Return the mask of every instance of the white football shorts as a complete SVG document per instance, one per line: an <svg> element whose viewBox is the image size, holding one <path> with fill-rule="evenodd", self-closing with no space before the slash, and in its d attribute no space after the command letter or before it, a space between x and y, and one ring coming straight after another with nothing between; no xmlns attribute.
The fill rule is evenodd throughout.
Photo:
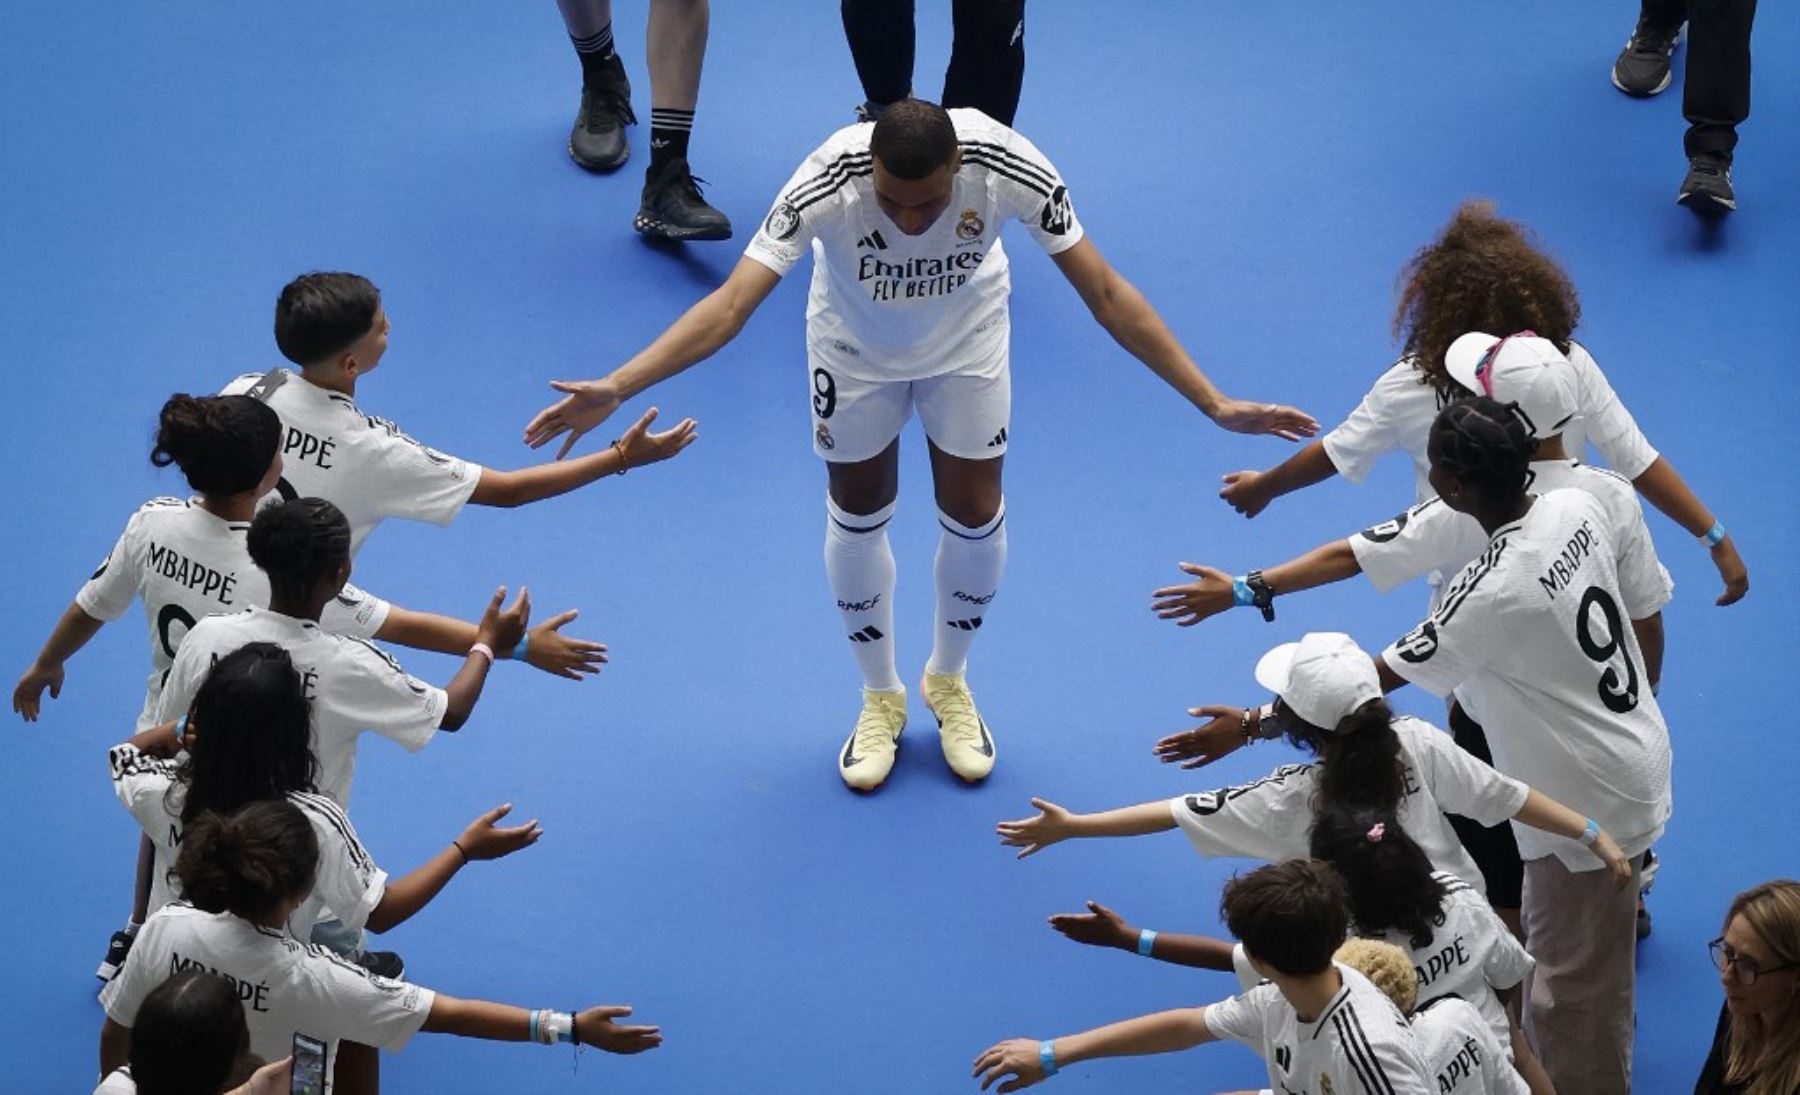
<svg viewBox="0 0 1800 1095"><path fill-rule="evenodd" d="M815 454L830 463L854 463L877 457L895 440L916 406L927 437L941 450L960 459L981 460L1003 456L1007 448L1011 401L1009 355L1003 347L999 354L985 353L982 360L935 376L914 380L875 381L842 375L823 354L809 350L808 370Z"/></svg>

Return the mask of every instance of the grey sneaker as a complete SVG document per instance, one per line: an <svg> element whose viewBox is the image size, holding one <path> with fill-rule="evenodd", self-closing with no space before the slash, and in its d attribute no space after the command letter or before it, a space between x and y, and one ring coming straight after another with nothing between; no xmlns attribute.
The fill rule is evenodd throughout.
<svg viewBox="0 0 1800 1095"><path fill-rule="evenodd" d="M1719 214L1735 210L1737 205L1730 175L1730 161L1714 154L1700 154L1690 158L1688 171L1681 186L1677 201L1700 213Z"/></svg>
<svg viewBox="0 0 1800 1095"><path fill-rule="evenodd" d="M615 53L605 76L583 87L579 112L569 138L568 151L575 164L594 172L611 172L624 164L630 155L624 127L637 122L630 104L630 85L622 63Z"/></svg>
<svg viewBox="0 0 1800 1095"><path fill-rule="evenodd" d="M1635 97L1648 97L1661 93L1672 81L1671 56L1682 37L1686 23L1671 30L1655 27L1641 20L1611 69L1611 82L1622 92Z"/></svg>

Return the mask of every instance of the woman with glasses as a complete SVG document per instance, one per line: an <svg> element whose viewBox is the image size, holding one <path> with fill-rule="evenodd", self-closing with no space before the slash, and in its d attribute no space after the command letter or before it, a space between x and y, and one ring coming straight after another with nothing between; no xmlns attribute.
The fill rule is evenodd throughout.
<svg viewBox="0 0 1800 1095"><path fill-rule="evenodd" d="M1261 779L1241 785L1092 814L1076 814L1039 797L1031 800L1040 812L1031 818L999 823L1002 844L1022 848L1020 859L1070 837L1135 836L1181 828L1202 855L1249 857L1273 862L1307 857L1316 815L1328 805L1395 815L1434 866L1478 888L1482 878L1444 816L1446 810L1493 824L1510 819L1570 839L1580 838L1588 822L1581 815L1460 750L1447 734L1416 718L1395 715L1385 702L1372 659L1345 634L1313 633L1269 651L1256 666L1256 680L1277 696L1261 709L1214 708L1224 719L1236 719L1247 739L1281 734L1316 758L1315 763L1283 765ZM1611 837L1599 831L1593 846L1620 879L1630 878L1631 868Z"/></svg>
<svg viewBox="0 0 1800 1095"><path fill-rule="evenodd" d="M1800 881L1781 880L1764 883L1739 894L1729 906L1722 935L1709 944L1711 958L1720 971L1725 998L1711 1050L1695 1089L1697 1095L1792 1095L1800 1091Z"/></svg>

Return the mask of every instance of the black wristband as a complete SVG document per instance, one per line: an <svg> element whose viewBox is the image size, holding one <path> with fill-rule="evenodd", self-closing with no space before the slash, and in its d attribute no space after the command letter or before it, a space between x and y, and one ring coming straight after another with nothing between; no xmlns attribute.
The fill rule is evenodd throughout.
<svg viewBox="0 0 1800 1095"><path fill-rule="evenodd" d="M1272 604L1276 590L1265 580L1262 570L1251 570L1246 576L1245 583L1252 593L1252 603L1261 613L1266 622L1273 622L1276 616Z"/></svg>

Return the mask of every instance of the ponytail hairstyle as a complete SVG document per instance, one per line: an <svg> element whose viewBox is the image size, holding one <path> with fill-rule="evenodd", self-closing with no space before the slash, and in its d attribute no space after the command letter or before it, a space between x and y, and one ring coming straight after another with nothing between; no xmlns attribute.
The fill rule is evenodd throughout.
<svg viewBox="0 0 1800 1095"><path fill-rule="evenodd" d="M242 1057L249 1052L249 1033L236 987L216 973L190 968L169 977L143 999L133 1027L129 1058L132 1080L139 1095L218 1095L231 1080Z"/></svg>
<svg viewBox="0 0 1800 1095"><path fill-rule="evenodd" d="M1448 394L1459 388L1446 371L1445 355L1453 340L1467 331L1536 331L1568 355L1581 313L1577 293L1567 274L1539 247L1524 226L1497 216L1490 201L1464 201L1439 237L1418 252L1400 272L1401 286L1392 328L1422 382Z"/></svg>
<svg viewBox="0 0 1800 1095"><path fill-rule="evenodd" d="M1745 1095L1788 1095L1800 1086L1800 1002L1791 1000L1783 1020L1773 1024L1761 1017L1731 1017L1725 1057L1725 1080L1729 1085L1744 1084ZM1800 964L1800 881L1777 880L1758 885L1735 896L1724 919L1724 931L1739 915L1768 948L1780 965Z"/></svg>
<svg viewBox="0 0 1800 1095"><path fill-rule="evenodd" d="M306 897L313 885L319 858L317 839L306 816L287 799L271 799L249 804L232 815L204 812L186 824L174 868L185 899L206 912L225 912L260 925L283 904Z"/></svg>
<svg viewBox="0 0 1800 1095"><path fill-rule="evenodd" d="M308 597L320 582L349 562L351 537L347 519L335 505L321 498L311 497L291 500L262 508L255 516L247 537L247 549L253 561L267 573L273 592L284 597L302 599Z"/></svg>
<svg viewBox="0 0 1800 1095"><path fill-rule="evenodd" d="M278 297L273 331L278 348L288 360L303 367L322 364L351 347L372 330L381 306L380 294L371 281L357 274L338 272L314 272L300 276L286 285Z"/></svg>
<svg viewBox="0 0 1800 1095"><path fill-rule="evenodd" d="M1349 808L1325 802L1318 811L1310 840L1310 854L1333 865L1348 885L1353 922L1358 935L1381 936L1395 930L1405 934L1413 948L1427 946L1444 920L1442 906L1448 891L1434 875L1431 861L1400 825L1394 812Z"/></svg>
<svg viewBox="0 0 1800 1095"><path fill-rule="evenodd" d="M1317 756L1319 763L1315 810L1324 803L1396 814L1405 795L1407 763L1398 737L1392 729L1394 714L1384 699L1376 699L1364 704L1340 721L1334 729L1326 730L1308 723L1287 706L1284 721L1288 742Z"/></svg>
<svg viewBox="0 0 1800 1095"><path fill-rule="evenodd" d="M1523 493L1529 463L1538 446L1510 406L1484 396L1473 396L1450 404L1440 411L1429 432L1427 451L1432 468L1453 476L1477 496L1480 502L1491 508Z"/></svg>
<svg viewBox="0 0 1800 1095"><path fill-rule="evenodd" d="M196 737L169 790L168 810L187 824L204 812L229 814L250 803L315 790L319 766L311 747L311 703L287 651L274 643L260 642L247 644L217 661L197 690L188 718ZM181 796L178 809L173 797Z"/></svg>
<svg viewBox="0 0 1800 1095"><path fill-rule="evenodd" d="M151 461L157 468L177 464L193 489L210 498L246 493L260 485L277 453L283 432L277 415L270 407L245 395L196 397L180 392L170 397L162 407Z"/></svg>

